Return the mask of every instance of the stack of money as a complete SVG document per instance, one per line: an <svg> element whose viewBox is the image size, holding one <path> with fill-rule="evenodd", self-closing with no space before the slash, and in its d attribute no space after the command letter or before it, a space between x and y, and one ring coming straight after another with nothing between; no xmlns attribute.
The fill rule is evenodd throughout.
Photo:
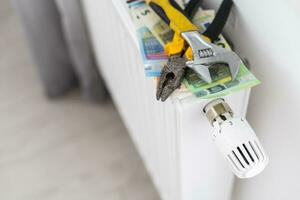
<svg viewBox="0 0 300 200"><path fill-rule="evenodd" d="M159 77L162 69L166 63L168 58L164 51L164 47L167 42L171 41L174 33L156 14L143 0L128 1L128 9L135 26L139 43L140 50L144 65L145 75L148 77ZM185 77L183 81L182 91L188 90L200 98L210 98L221 97L237 91L258 85L260 82L246 67L242 62L236 79L232 81L229 68L223 64L217 64L211 67L210 70L213 81L212 83L207 83L201 79L201 77L192 70L187 68ZM199 28L199 32L203 32L209 25L215 17L215 10L203 10L200 8L193 19L193 23ZM221 34L218 39L214 43L225 48L230 49L230 46Z"/></svg>
<svg viewBox="0 0 300 200"><path fill-rule="evenodd" d="M173 35L173 31L158 17L144 1L139 0L128 3L129 7L129 11L135 26L138 40L143 61L145 68L145 76L155 77L159 76L163 65L166 64L167 56L164 52L164 45L169 41L171 41Z"/></svg>

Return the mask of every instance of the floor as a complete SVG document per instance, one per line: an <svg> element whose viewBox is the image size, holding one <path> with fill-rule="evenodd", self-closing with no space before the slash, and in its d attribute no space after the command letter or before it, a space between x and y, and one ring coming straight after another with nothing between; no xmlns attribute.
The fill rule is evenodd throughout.
<svg viewBox="0 0 300 200"><path fill-rule="evenodd" d="M9 4L9 0L0 0L0 111L0 199L11 200L94 200L160 200L155 190L139 156L113 104L109 102L102 105L95 105L83 102L76 90L64 98L50 101L45 98L35 68L31 62L23 39L17 17L13 13Z"/></svg>

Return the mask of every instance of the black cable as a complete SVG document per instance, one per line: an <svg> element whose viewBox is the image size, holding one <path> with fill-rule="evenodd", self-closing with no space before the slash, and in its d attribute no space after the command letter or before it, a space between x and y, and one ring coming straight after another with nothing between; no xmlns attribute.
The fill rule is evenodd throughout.
<svg viewBox="0 0 300 200"><path fill-rule="evenodd" d="M211 39L212 42L218 39L218 37L222 31L225 25L230 13L233 4L233 0L223 0L217 12L215 17L212 22L207 28L204 32L203 35L204 35ZM170 2L174 8L178 10L191 20L192 20L194 16L197 12L201 3L204 1L202 0L190 0L188 4L186 6L184 10L182 10L180 6L173 0L170 0ZM170 22L163 9L162 9L154 3L150 2L150 6L155 10L168 25Z"/></svg>
<svg viewBox="0 0 300 200"><path fill-rule="evenodd" d="M188 4L186 6L184 10L185 13L187 17L191 20L192 20L194 16L197 12L199 8L200 4L202 4L203 0L190 0Z"/></svg>
<svg viewBox="0 0 300 200"><path fill-rule="evenodd" d="M214 41L217 39L226 23L227 20L230 13L233 2L232 0L223 0L223 1L214 19L203 34L204 35L208 37L213 41Z"/></svg>

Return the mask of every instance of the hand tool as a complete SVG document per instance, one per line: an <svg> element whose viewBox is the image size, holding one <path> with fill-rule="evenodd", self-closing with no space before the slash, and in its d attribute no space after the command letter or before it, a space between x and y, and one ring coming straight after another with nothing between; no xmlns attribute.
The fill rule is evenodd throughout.
<svg viewBox="0 0 300 200"><path fill-rule="evenodd" d="M172 42L168 43L165 48L166 53L171 57L176 56L176 59L169 59L161 74L161 79L158 85L157 95L157 99L166 100L171 93L180 86L181 80L183 79L184 71L186 66L191 68L207 82L211 82L212 81L209 70L210 66L217 63L223 63L228 65L233 79L235 79L238 72L241 61L239 57L233 52L222 48L209 42L216 39L224 26L232 4L232 0L224 0L215 18L212 23L202 35L198 32L197 27L188 20L183 11L174 0L145 0L152 8L175 32ZM178 64L186 62L184 66ZM178 61L180 57L182 61ZM187 43L189 46L187 49Z"/></svg>
<svg viewBox="0 0 300 200"><path fill-rule="evenodd" d="M159 83L158 84L156 96L157 100L162 99L160 100L165 101L171 94L175 90L180 87L183 78L185 73L186 61L187 61L183 55L185 52L184 48L185 48L184 42L179 35L178 36L175 32L172 42L167 45L165 49L169 51L168 49L170 49L169 55L169 59L167 63L162 70ZM187 5L183 12L182 9L181 12L185 14L189 19L192 19L198 10L202 0L191 0ZM175 4L174 4L179 10L181 8Z"/></svg>

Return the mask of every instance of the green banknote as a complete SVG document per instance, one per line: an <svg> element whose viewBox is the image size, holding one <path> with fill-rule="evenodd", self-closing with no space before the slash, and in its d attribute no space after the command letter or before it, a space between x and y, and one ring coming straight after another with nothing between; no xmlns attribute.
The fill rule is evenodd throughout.
<svg viewBox="0 0 300 200"><path fill-rule="evenodd" d="M212 98L221 97L243 89L249 88L259 84L260 82L246 67L244 64L241 64L239 72L235 80L232 80L229 69L229 68L221 64L219 65L212 66L210 70L213 82L211 83L207 83L204 81L195 73L190 69L187 70L185 78L183 82L187 89L192 92L195 96L203 98Z"/></svg>

